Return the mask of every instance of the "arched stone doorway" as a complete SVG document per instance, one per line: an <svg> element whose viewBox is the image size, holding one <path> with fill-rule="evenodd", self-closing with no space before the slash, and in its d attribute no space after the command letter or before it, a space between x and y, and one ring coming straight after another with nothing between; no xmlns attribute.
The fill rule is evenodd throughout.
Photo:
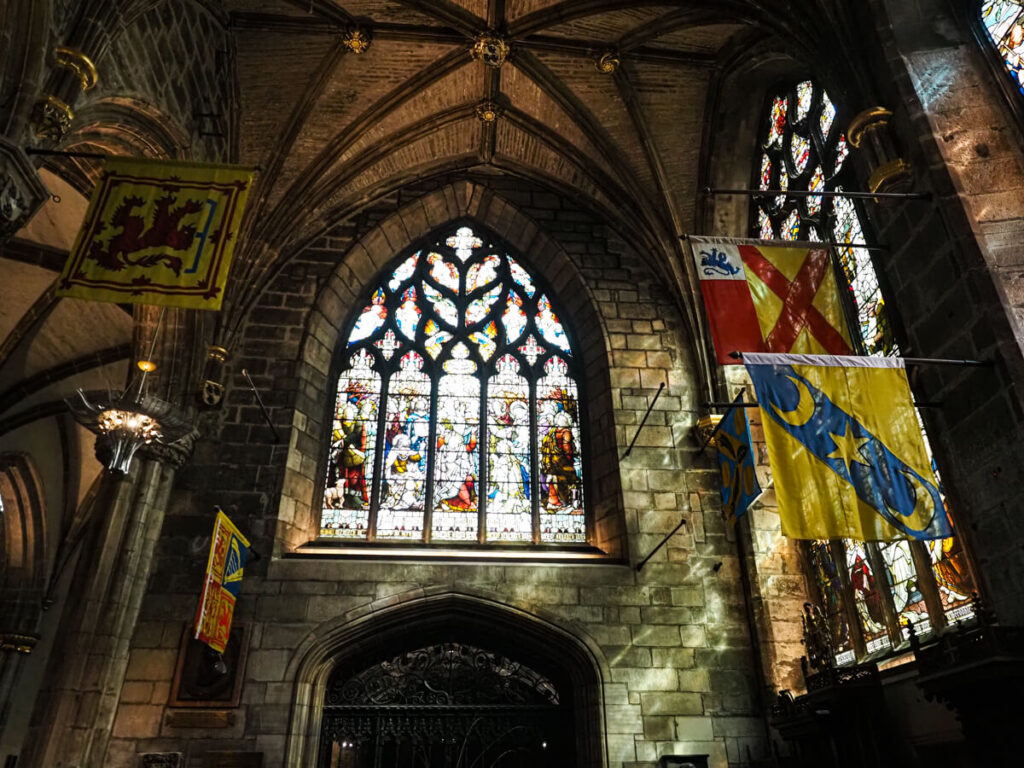
<svg viewBox="0 0 1024 768"><path fill-rule="evenodd" d="M295 671L298 695L287 764L327 768L424 768L500 768L552 766L598 768L607 764L602 693L605 665L590 644L545 619L487 598L455 593L425 595L394 597L396 604L357 618L321 626L298 650Z"/></svg>
<svg viewBox="0 0 1024 768"><path fill-rule="evenodd" d="M533 768L572 765L575 747L571 689L561 691L553 680L514 659L464 643L443 642L400 653L353 674L345 665L336 669L328 684L323 712L320 767L325 768L384 768L394 766L423 768L445 766L456 768Z"/></svg>

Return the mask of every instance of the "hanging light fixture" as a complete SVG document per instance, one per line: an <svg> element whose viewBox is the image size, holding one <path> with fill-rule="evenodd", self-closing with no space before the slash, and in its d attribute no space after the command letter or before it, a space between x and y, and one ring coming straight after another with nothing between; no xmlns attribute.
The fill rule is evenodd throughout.
<svg viewBox="0 0 1024 768"><path fill-rule="evenodd" d="M78 387L75 396L65 400L73 417L81 424L99 437L97 455L109 470L124 473L129 471L132 460L139 448L155 442L168 446L192 432L192 426L176 406L164 400L145 393L147 375L157 369L151 358L163 316L161 311L148 359L138 361L137 366L141 372L137 387L133 384L117 395L101 399L97 393L87 393Z"/></svg>

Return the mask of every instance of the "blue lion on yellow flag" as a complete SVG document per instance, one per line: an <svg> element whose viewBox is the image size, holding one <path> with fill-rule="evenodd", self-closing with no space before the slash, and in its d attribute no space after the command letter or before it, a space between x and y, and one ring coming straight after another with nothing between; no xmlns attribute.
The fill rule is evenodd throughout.
<svg viewBox="0 0 1024 768"><path fill-rule="evenodd" d="M758 396L785 534L797 538L825 538L846 537L864 540L939 539L952 535L947 516L923 441L901 360L807 355L764 355L745 353L744 358Z"/></svg>

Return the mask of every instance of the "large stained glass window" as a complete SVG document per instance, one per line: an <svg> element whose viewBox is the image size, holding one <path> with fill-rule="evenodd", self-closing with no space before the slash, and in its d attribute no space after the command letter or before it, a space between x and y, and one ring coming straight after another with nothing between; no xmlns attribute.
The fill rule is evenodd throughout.
<svg viewBox="0 0 1024 768"><path fill-rule="evenodd" d="M859 656L887 653L906 639L910 623L920 635L971 615L973 583L960 538L954 537L944 541L867 543L852 541L809 542L808 554L819 604L830 626L837 663L851 663ZM879 282L867 248L868 236L859 202L839 196L777 194L758 198L752 214L751 235L764 239L829 242L844 279L848 313L861 354L898 355ZM835 192L858 187L848 163L849 150L836 107L823 88L809 80L772 95L766 107L760 152L753 172L759 189L786 192ZM984 6L1015 6L1014 24L1024 7L1016 3L988 3Z"/></svg>
<svg viewBox="0 0 1024 768"><path fill-rule="evenodd" d="M997 50L1018 89L1024 92L1024 41L1024 3L1008 0L985 0L981 7L981 17L984 27Z"/></svg>
<svg viewBox="0 0 1024 768"><path fill-rule="evenodd" d="M349 329L338 386L322 512L321 535L338 539L456 544L585 544L580 367L552 298L519 260L464 225L445 232L430 245L400 259L373 290Z"/></svg>

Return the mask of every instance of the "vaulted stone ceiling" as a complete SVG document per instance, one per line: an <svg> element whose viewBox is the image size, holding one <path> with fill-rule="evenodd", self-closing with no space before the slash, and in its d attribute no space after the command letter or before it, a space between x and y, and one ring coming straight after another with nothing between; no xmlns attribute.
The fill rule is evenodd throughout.
<svg viewBox="0 0 1024 768"><path fill-rule="evenodd" d="M504 173L531 179L580 200L648 248L669 249L676 235L692 228L705 109L713 70L728 46L760 34L745 2L627 3L611 0L338 0L226 0L236 47L239 107L239 161L261 166L250 223L247 257L255 271L296 250L367 203L417 178L459 169ZM487 34L499 35L509 46L508 58L501 67L488 66L472 55L474 41ZM371 39L368 49L358 54L346 47L346 34L363 29ZM618 57L613 71L601 71L597 63L606 52Z"/></svg>

